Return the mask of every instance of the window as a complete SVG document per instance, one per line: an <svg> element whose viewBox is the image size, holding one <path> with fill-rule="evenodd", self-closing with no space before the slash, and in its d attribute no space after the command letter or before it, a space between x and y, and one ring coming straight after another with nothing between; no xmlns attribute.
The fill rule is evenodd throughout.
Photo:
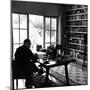
<svg viewBox="0 0 90 90"><path fill-rule="evenodd" d="M13 56L14 56L16 49L17 48L22 45L24 40L27 38L29 38L31 41L31 49L32 51L36 51L36 49L37 45L41 45L43 47L41 48L46 48L51 45L55 45L54 46L56 45L56 40L57 24L57 18L55 17L47 17L38 15L26 14L19 14L13 13L12 16L12 26L13 34L12 32L13 36Z"/></svg>
<svg viewBox="0 0 90 90"><path fill-rule="evenodd" d="M55 18L49 17L45 17L45 48L46 48L51 45L54 45L55 47L56 43L56 33L57 29L56 31L57 27L56 29L57 22L57 19Z"/></svg>
<svg viewBox="0 0 90 90"><path fill-rule="evenodd" d="M31 47L32 51L36 51L37 44L38 45L42 45L43 48L43 33L44 29L43 24L43 16L35 15L31 15L30 13L29 18L29 37L31 41Z"/></svg>
<svg viewBox="0 0 90 90"><path fill-rule="evenodd" d="M42 45L43 48L46 48L51 45L51 44L55 46L56 44L56 33L57 29L56 31L57 27L56 29L57 21L57 19L52 17L46 17L37 15L33 15L29 14L29 37L31 41L32 45L31 43L31 48L33 51L37 51L36 50L37 45ZM45 23L44 21L45 18Z"/></svg>
<svg viewBox="0 0 90 90"><path fill-rule="evenodd" d="M16 49L17 48L23 44L24 39L28 38L27 37L27 15L22 14L18 14L14 13L12 15L12 23L13 37L13 56L14 56Z"/></svg>

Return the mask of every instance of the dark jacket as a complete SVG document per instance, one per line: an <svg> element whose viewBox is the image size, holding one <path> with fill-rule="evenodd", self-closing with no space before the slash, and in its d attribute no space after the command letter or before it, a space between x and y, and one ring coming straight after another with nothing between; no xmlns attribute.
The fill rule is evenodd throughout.
<svg viewBox="0 0 90 90"><path fill-rule="evenodd" d="M15 61L16 71L20 73L24 73L22 72L27 73L31 73L31 75L33 71L37 71L37 68L34 63L37 61L37 57L35 57L35 56L30 49L29 49L25 46L24 45L18 48L17 49L15 55ZM31 61L32 59L32 63Z"/></svg>
<svg viewBox="0 0 90 90"><path fill-rule="evenodd" d="M30 49L29 49L25 46L24 45L18 48L17 49L15 54L15 58L17 62L21 62L24 63L22 62L26 63L24 62L28 63L31 59L34 63L37 59Z"/></svg>

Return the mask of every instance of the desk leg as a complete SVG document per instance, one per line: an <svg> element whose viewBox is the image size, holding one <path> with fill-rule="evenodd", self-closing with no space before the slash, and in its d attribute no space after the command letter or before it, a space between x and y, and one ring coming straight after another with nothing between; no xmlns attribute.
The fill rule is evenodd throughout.
<svg viewBox="0 0 90 90"><path fill-rule="evenodd" d="M49 69L51 68L46 68L46 75L44 85L44 87L51 87L52 85L52 84L49 80Z"/></svg>
<svg viewBox="0 0 90 90"><path fill-rule="evenodd" d="M68 69L67 65L65 65L65 69L66 81L67 85L69 85L68 73Z"/></svg>
<svg viewBox="0 0 90 90"><path fill-rule="evenodd" d="M46 71L45 83L47 83L49 79L48 75L49 77L49 68L47 68Z"/></svg>

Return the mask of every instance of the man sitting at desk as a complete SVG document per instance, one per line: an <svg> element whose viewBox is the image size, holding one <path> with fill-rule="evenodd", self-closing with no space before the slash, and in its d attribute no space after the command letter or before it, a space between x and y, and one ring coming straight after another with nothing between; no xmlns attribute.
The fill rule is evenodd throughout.
<svg viewBox="0 0 90 90"><path fill-rule="evenodd" d="M26 81L25 84L27 88L31 87L31 86L33 83L33 79L32 78L33 72L35 72L39 71L40 73L40 70L36 67L35 62L37 61L37 57L34 55L30 49L30 47L31 43L29 39L26 39L25 41L24 39L24 43L21 47L17 48L15 55L15 59L17 64L18 64L19 67L18 68L22 74L22 72L24 72L27 78L26 77Z"/></svg>

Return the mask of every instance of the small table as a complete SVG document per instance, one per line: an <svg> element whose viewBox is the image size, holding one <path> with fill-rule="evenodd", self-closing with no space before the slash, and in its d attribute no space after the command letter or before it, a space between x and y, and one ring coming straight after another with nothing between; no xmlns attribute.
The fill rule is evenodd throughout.
<svg viewBox="0 0 90 90"><path fill-rule="evenodd" d="M45 64L43 60L39 60L38 63L40 63L40 65L46 69L46 72L45 83L47 83L49 79L48 76L49 76L49 72L50 68L60 66L65 65L65 71L66 81L67 85L69 85L68 72L68 67L67 67L69 63L74 62L76 60L72 57L67 57L69 58L65 58L61 59L61 61L57 63L56 61L48 61L50 62L46 64L46 62Z"/></svg>

